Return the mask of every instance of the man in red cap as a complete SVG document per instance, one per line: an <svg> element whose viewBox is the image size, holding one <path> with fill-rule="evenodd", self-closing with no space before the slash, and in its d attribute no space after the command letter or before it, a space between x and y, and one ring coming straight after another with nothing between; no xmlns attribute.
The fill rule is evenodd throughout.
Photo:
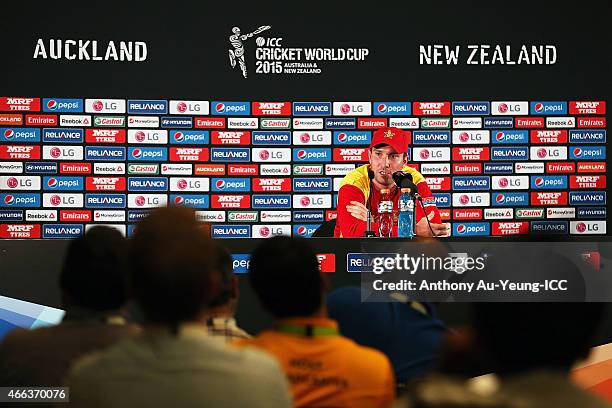
<svg viewBox="0 0 612 408"><path fill-rule="evenodd" d="M423 176L417 171L411 167L407 166L407 153L409 141L405 132L397 128L389 127L379 129L373 133L372 141L369 148L369 164L361 166L347 174L341 182L338 196L336 225L334 233L334 237L363 237L367 227L367 211L371 208L372 218L372 231L378 231L378 204L381 198L380 190L385 188L390 189L390 195L393 202L395 225L393 229L393 236L397 236L397 225L398 203L400 192L391 175L397 171L403 171L412 175L412 180L417 187L419 195L423 198L422 204L418 201L415 208L415 234L419 236L448 236L450 232L450 225L441 223L440 215L431 192ZM430 220L432 232L429 228L426 217Z"/></svg>

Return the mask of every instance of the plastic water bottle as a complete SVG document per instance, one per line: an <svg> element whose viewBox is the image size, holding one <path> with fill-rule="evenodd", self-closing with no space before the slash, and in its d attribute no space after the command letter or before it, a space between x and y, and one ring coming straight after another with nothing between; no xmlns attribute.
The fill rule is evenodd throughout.
<svg viewBox="0 0 612 408"><path fill-rule="evenodd" d="M414 236L414 202L411 197L409 188L401 188L401 194L399 200L399 207L398 230L398 237L411 238Z"/></svg>
<svg viewBox="0 0 612 408"><path fill-rule="evenodd" d="M390 189L381 189L381 199L378 206L379 224L379 237L383 237L388 238L392 236L393 224L393 202L390 197Z"/></svg>

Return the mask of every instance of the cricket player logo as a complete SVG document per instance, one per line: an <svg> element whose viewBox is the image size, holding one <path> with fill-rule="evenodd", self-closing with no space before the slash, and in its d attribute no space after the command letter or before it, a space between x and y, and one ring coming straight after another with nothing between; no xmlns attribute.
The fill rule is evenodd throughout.
<svg viewBox="0 0 612 408"><path fill-rule="evenodd" d="M241 31L239 27L233 27L232 30L233 34L229 38L229 40L233 48L233 49L228 50L231 67L235 68L237 62L238 62L244 78L247 78L247 70L245 62L243 41L255 35L271 28L270 26L261 26L252 32L247 34L241 34Z"/></svg>

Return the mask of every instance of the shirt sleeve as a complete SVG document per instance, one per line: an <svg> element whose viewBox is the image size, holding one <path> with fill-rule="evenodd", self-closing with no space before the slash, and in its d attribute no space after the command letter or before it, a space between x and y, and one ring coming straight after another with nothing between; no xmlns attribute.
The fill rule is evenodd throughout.
<svg viewBox="0 0 612 408"><path fill-rule="evenodd" d="M416 208L415 215L417 224L426 214L428 215L433 212L434 214L433 218L431 219L431 223L441 223L441 217L438 209L435 203L435 199L425 180L417 185L419 195L422 197L423 201L416 204Z"/></svg>
<svg viewBox="0 0 612 408"><path fill-rule="evenodd" d="M366 222L358 219L351 215L346 208L353 200L365 204L365 197L360 189L350 184L346 184L339 189L337 208L337 215L335 236L339 236L338 232L341 233L343 237L362 237L367 227Z"/></svg>

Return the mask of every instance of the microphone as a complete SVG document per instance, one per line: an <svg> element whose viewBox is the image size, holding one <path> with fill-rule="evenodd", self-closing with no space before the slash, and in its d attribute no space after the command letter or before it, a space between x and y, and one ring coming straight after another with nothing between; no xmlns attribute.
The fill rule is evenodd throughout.
<svg viewBox="0 0 612 408"><path fill-rule="evenodd" d="M396 185L400 188L409 188L411 191L411 196L417 194L418 189L416 185L413 181L412 174L401 171L397 171L392 174L392 177Z"/></svg>

